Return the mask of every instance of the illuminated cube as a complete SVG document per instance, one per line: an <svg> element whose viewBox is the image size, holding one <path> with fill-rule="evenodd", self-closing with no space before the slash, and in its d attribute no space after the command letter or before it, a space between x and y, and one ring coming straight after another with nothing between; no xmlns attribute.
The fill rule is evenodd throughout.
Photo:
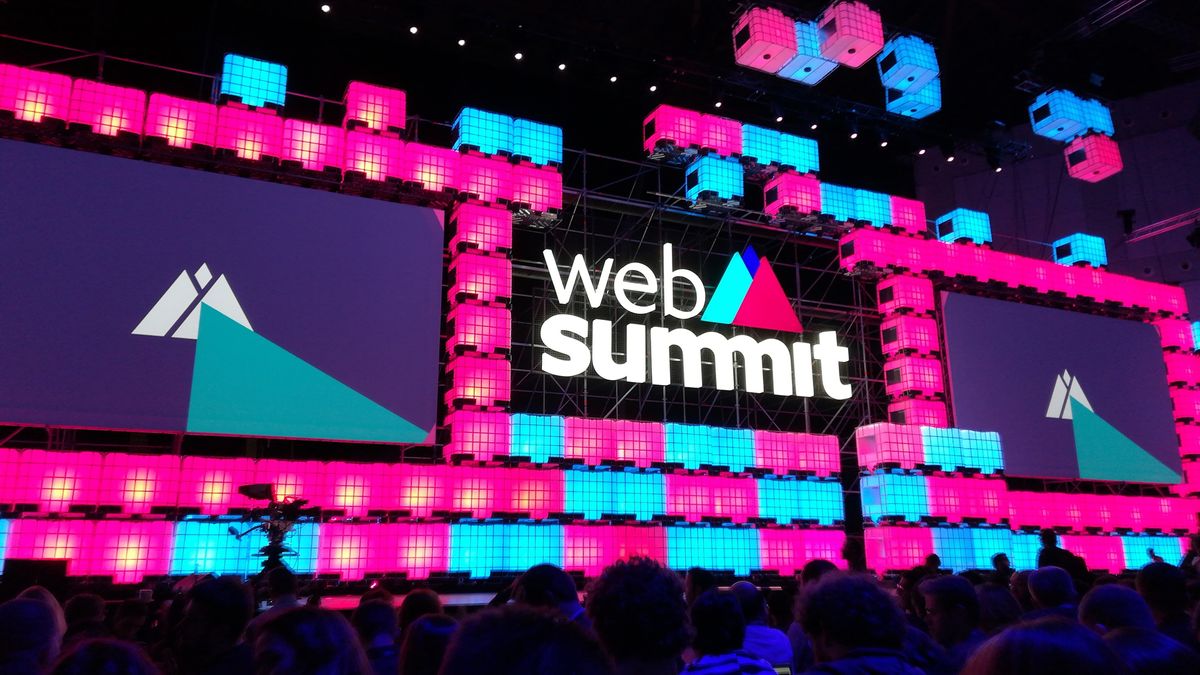
<svg viewBox="0 0 1200 675"><path fill-rule="evenodd" d="M726 467L737 473L755 465L754 438L752 430L668 423L666 429L665 462L682 464L686 469L699 469L702 465Z"/></svg>
<svg viewBox="0 0 1200 675"><path fill-rule="evenodd" d="M1193 386L1200 384L1200 356L1189 352L1169 352L1164 354L1164 358L1167 374L1168 385Z"/></svg>
<svg viewBox="0 0 1200 675"><path fill-rule="evenodd" d="M856 449L860 468L871 470L881 466L888 465L911 469L924 464L925 455L921 428L887 423L876 423L860 427L855 431Z"/></svg>
<svg viewBox="0 0 1200 675"><path fill-rule="evenodd" d="M808 85L815 85L821 81L838 66L838 61L823 57L820 47L821 43L819 30L815 21L795 21L794 28L797 44L797 51L795 56L781 67L777 74L782 77Z"/></svg>
<svg viewBox="0 0 1200 675"><path fill-rule="evenodd" d="M20 518L13 521L9 527L5 557L40 560L67 560L67 575L76 575L89 568L94 568L91 557L96 553L90 548L94 539L95 521Z"/></svg>
<svg viewBox="0 0 1200 675"><path fill-rule="evenodd" d="M717 154L725 156L741 155L743 150L742 131L742 124L734 120L714 115L705 114L701 116L698 143L701 148L715 151Z"/></svg>
<svg viewBox="0 0 1200 675"><path fill-rule="evenodd" d="M181 464L179 456L167 455L138 455L123 453L108 453L104 458L100 475L98 500L101 504L121 506L123 513L149 514L152 507L173 507L177 505L181 488Z"/></svg>
<svg viewBox="0 0 1200 675"><path fill-rule="evenodd" d="M780 157L779 162L783 168L791 168L800 173L816 172L820 171L820 165L817 141L810 139L784 133L780 135Z"/></svg>
<svg viewBox="0 0 1200 675"><path fill-rule="evenodd" d="M922 518L931 515L927 485L928 477L898 473L874 473L862 477L860 483L863 517L880 524L885 518L902 518L908 522L920 522Z"/></svg>
<svg viewBox="0 0 1200 675"><path fill-rule="evenodd" d="M389 178L403 180L406 176L405 147L403 141L389 133L378 133L362 129L353 129L345 132L344 172L360 174L368 180L383 181Z"/></svg>
<svg viewBox="0 0 1200 675"><path fill-rule="evenodd" d="M477 150L482 153L490 155L501 153L511 153L513 146L513 121L509 116L468 107L462 109L452 125L457 136L452 147L456 150L467 148Z"/></svg>
<svg viewBox="0 0 1200 675"><path fill-rule="evenodd" d="M686 197L691 200L715 198L740 201L744 194L744 175L740 162L734 158L707 155L699 157L686 168Z"/></svg>
<svg viewBox="0 0 1200 675"><path fill-rule="evenodd" d="M963 208L957 208L935 219L935 230L938 239L944 242L954 242L967 241L979 244L984 244L992 242L992 235L989 217L987 213Z"/></svg>
<svg viewBox="0 0 1200 675"><path fill-rule="evenodd" d="M249 106L261 107L270 103L281 107L285 104L287 81L287 66L235 54L226 54L223 60L221 77L217 80L219 95L232 97Z"/></svg>
<svg viewBox="0 0 1200 675"><path fill-rule="evenodd" d="M673 145L682 148L699 146L702 113L666 105L659 105L648 115L643 124L644 138L644 150L651 152L661 145Z"/></svg>
<svg viewBox="0 0 1200 675"><path fill-rule="evenodd" d="M907 424L917 426L939 427L940 428L950 426L945 402L935 400L917 399L902 399L888 403L888 421L894 424Z"/></svg>
<svg viewBox="0 0 1200 675"><path fill-rule="evenodd" d="M41 512L66 512L74 505L94 505L98 503L102 466L102 455L94 452L50 452L38 450L27 450L22 453L21 463L12 491L5 501L20 504L35 504Z"/></svg>
<svg viewBox="0 0 1200 675"><path fill-rule="evenodd" d="M855 203L854 210L854 219L861 222L865 222L876 227L882 227L891 224L891 199L889 195L861 189L854 189L854 196Z"/></svg>
<svg viewBox="0 0 1200 675"><path fill-rule="evenodd" d="M511 420L509 414L498 412L463 411L450 412L445 423L450 430L450 440L445 449L445 455L468 455L480 460L490 460L496 456L511 456Z"/></svg>
<svg viewBox="0 0 1200 675"><path fill-rule="evenodd" d="M531 165L523 163L512 166L512 203L526 206L536 212L548 212L557 211L562 208L563 196L562 175L555 167Z"/></svg>
<svg viewBox="0 0 1200 675"><path fill-rule="evenodd" d="M218 116L216 145L218 149L233 151L239 158L256 161L266 158L277 158L281 155L283 138L283 119L270 110L247 108L239 104L226 104L218 107Z"/></svg>
<svg viewBox="0 0 1200 675"><path fill-rule="evenodd" d="M820 184L821 200L821 213L829 215L838 221L847 222L857 219L858 213L855 189L823 182Z"/></svg>
<svg viewBox="0 0 1200 675"><path fill-rule="evenodd" d="M922 119L939 111L942 106L942 92L940 78L935 78L919 88L911 87L907 90L902 92L889 89L885 89L886 106L887 112L915 119Z"/></svg>
<svg viewBox="0 0 1200 675"><path fill-rule="evenodd" d="M513 136L512 154L516 157L525 158L537 165L557 165L562 163L563 155L563 135L561 127L517 118L513 120L512 132Z"/></svg>
<svg viewBox="0 0 1200 675"><path fill-rule="evenodd" d="M924 202L892 195L890 199L890 218L889 222L892 226L914 235L922 234L928 232L928 225L926 221Z"/></svg>
<svg viewBox="0 0 1200 675"><path fill-rule="evenodd" d="M238 486L254 482L254 461L246 458L220 458L188 456L183 458L180 479L181 490L178 499L179 506L198 509L204 515L224 515L230 508L254 506L252 502L237 492Z"/></svg>
<svg viewBox="0 0 1200 675"><path fill-rule="evenodd" d="M345 133L342 128L329 125L324 125L297 119L285 119L281 160L295 162L305 169L312 171L323 171L329 169L341 169L344 161L343 152Z"/></svg>
<svg viewBox="0 0 1200 675"><path fill-rule="evenodd" d="M516 456L529 457L534 463L546 462L552 457L564 457L565 437L565 419L560 416L519 414L512 415L512 454Z"/></svg>
<svg viewBox="0 0 1200 675"><path fill-rule="evenodd" d="M402 172L404 180L420 185L426 190L437 192L448 190L458 190L459 172L462 155L456 151L450 149L416 143L408 143L405 149L404 166Z"/></svg>
<svg viewBox="0 0 1200 675"><path fill-rule="evenodd" d="M746 478L729 478L705 475L687 475L665 474L666 511L668 515L682 516L689 522L699 522L706 517L718 517L729 518L732 522L743 523L759 514L758 493L756 487L757 480Z"/></svg>
<svg viewBox="0 0 1200 675"><path fill-rule="evenodd" d="M745 527L711 527L705 524L666 527L668 550L667 564L674 569L681 570L699 566L711 570L728 570L739 576L748 576L751 570L760 569L758 530Z"/></svg>
<svg viewBox="0 0 1200 675"><path fill-rule="evenodd" d="M1110 109L1106 105L1095 99L1084 99L1083 103L1086 114L1087 122L1087 127L1092 131L1111 136L1115 133L1115 130Z"/></svg>
<svg viewBox="0 0 1200 675"><path fill-rule="evenodd" d="M780 164L781 155L780 140L781 135L779 131L748 124L742 124L742 131L743 146L742 153L744 159L751 160L761 165Z"/></svg>
<svg viewBox="0 0 1200 675"><path fill-rule="evenodd" d="M885 391L890 396L897 396L910 393L926 396L935 396L944 392L941 360L914 356L901 356L887 361L884 366Z"/></svg>
<svg viewBox="0 0 1200 675"><path fill-rule="evenodd" d="M453 279L447 298L452 304L472 300L479 302L497 302L506 304L512 299L512 266L509 258L490 255L482 255L466 252L453 257L448 267Z"/></svg>
<svg viewBox="0 0 1200 675"><path fill-rule="evenodd" d="M923 564L926 556L934 551L934 542L931 528L907 527L873 527L864 529L864 539L867 567L881 575L889 571L906 571Z"/></svg>
<svg viewBox="0 0 1200 675"><path fill-rule="evenodd" d="M818 559L827 560L845 570L846 563L841 557L845 541L845 533L840 529L770 528L759 529L761 565L764 570L773 571L786 576L800 573L807 561Z"/></svg>
<svg viewBox="0 0 1200 675"><path fill-rule="evenodd" d="M884 47L884 39L882 22L879 14L862 2L843 0L834 3L824 10L817 21L820 35L822 56L852 68L858 68L876 55Z"/></svg>
<svg viewBox="0 0 1200 675"><path fill-rule="evenodd" d="M168 522L144 522L125 520L121 521L102 521L95 523L95 529L80 558L74 562L73 574L95 576L111 576L115 584L140 584L146 576L166 575L170 568L173 549L173 524Z"/></svg>
<svg viewBox="0 0 1200 675"><path fill-rule="evenodd" d="M485 202L497 203L511 201L513 194L513 165L503 158L468 154L462 154L458 168L458 191Z"/></svg>
<svg viewBox="0 0 1200 675"><path fill-rule="evenodd" d="M446 368L451 382L446 394L446 402L449 407L456 408L464 405L486 407L506 407L511 399L510 390L510 378L511 365L507 360L461 356L451 361Z"/></svg>
<svg viewBox="0 0 1200 675"><path fill-rule="evenodd" d="M770 215L790 214L807 215L818 213L822 211L821 192L821 184L815 176L808 174L800 174L789 171L780 171L764 185L764 211Z"/></svg>
<svg viewBox="0 0 1200 675"><path fill-rule="evenodd" d="M837 436L757 430L754 433L754 464L757 468L768 469L780 475L786 474L792 471L813 472L818 476L827 477L838 474L841 470L839 442Z"/></svg>
<svg viewBox="0 0 1200 675"><path fill-rule="evenodd" d="M468 202L457 202L450 213L450 228L453 232L449 248L461 250L473 248L489 252L508 252L512 250L513 238L512 213L502 206L480 204Z"/></svg>
<svg viewBox="0 0 1200 675"><path fill-rule="evenodd" d="M17 120L29 122L41 122L44 117L66 121L69 114L72 84L71 78L62 74L39 71L7 64L0 64L0 110L12 111Z"/></svg>
<svg viewBox="0 0 1200 675"><path fill-rule="evenodd" d="M1091 118L1087 104L1072 92L1064 90L1050 90L1038 96L1029 107L1029 111L1033 133L1057 141L1065 142L1083 133L1088 129Z"/></svg>
<svg viewBox="0 0 1200 675"><path fill-rule="evenodd" d="M1052 244L1053 259L1057 263L1064 265L1074 265L1078 263L1085 263L1093 267L1102 267L1107 265L1107 255L1104 238L1082 233L1074 233L1057 240Z"/></svg>
<svg viewBox="0 0 1200 675"><path fill-rule="evenodd" d="M887 358L902 352L913 352L926 355L940 353L938 324L934 319L910 315L899 315L885 319L881 326L882 351Z"/></svg>
<svg viewBox="0 0 1200 675"><path fill-rule="evenodd" d="M617 420L614 425L612 440L615 444L615 459L623 461L632 461L634 465L643 468L648 468L655 464L665 461L665 429L662 423L654 422L640 422L628 420Z"/></svg>
<svg viewBox="0 0 1200 675"><path fill-rule="evenodd" d="M835 480L816 480L768 477L751 481L756 485L758 492L757 497L758 517L774 519L778 524L788 524L794 521L808 521L825 526L832 526L845 520L843 495L840 483Z"/></svg>
<svg viewBox="0 0 1200 675"><path fill-rule="evenodd" d="M579 571L589 578L594 578L615 560L637 556L644 556L663 561L667 560L667 550L666 535L663 527L651 526L569 525L564 527L564 570Z"/></svg>
<svg viewBox="0 0 1200 675"><path fill-rule="evenodd" d="M960 468L976 470L989 474L998 472L1004 468L1003 456L999 436L996 432L985 432L959 429L922 427L921 432L926 464L940 467L945 471L954 471Z"/></svg>
<svg viewBox="0 0 1200 675"><path fill-rule="evenodd" d="M736 62L744 66L774 74L796 55L797 49L794 21L777 9L753 7L739 17L733 29L733 43Z"/></svg>
<svg viewBox="0 0 1200 675"><path fill-rule="evenodd" d="M1159 333L1163 349L1168 350L1193 351L1195 343L1192 331L1192 324L1186 320L1173 318L1159 318L1151 322Z"/></svg>
<svg viewBox="0 0 1200 675"><path fill-rule="evenodd" d="M1099 134L1089 134L1072 140L1064 151L1069 175L1080 180L1093 183L1101 181L1123 170L1123 163L1117 142L1107 135Z"/></svg>
<svg viewBox="0 0 1200 675"><path fill-rule="evenodd" d="M939 67L933 46L917 37L905 35L891 39L887 42L876 59L881 81L884 87L898 91L921 88L938 76Z"/></svg>
<svg viewBox="0 0 1200 675"><path fill-rule="evenodd" d="M879 311L884 314L897 312L932 313L935 306L935 297L932 282L927 278L904 275L894 275L880 281L877 287L877 296Z"/></svg>
<svg viewBox="0 0 1200 675"><path fill-rule="evenodd" d="M446 341L447 352L452 356L467 353L504 355L511 351L511 316L508 308L471 304L461 304L452 308L447 316L447 320L453 327L453 331Z"/></svg>
<svg viewBox="0 0 1200 675"><path fill-rule="evenodd" d="M1200 391L1188 389L1173 389L1170 394L1171 396L1176 420L1183 422L1195 422L1200 421Z"/></svg>
<svg viewBox="0 0 1200 675"><path fill-rule="evenodd" d="M376 131L400 130L406 126L406 91L352 80L347 87L344 101L346 110L342 126L347 129L362 127Z"/></svg>
<svg viewBox="0 0 1200 675"><path fill-rule="evenodd" d="M93 133L114 137L119 133L142 135L146 110L146 93L140 89L126 88L89 80L78 79L74 81L71 94L68 122L88 126Z"/></svg>
<svg viewBox="0 0 1200 675"><path fill-rule="evenodd" d="M197 146L214 147L217 128L217 107L211 103L180 98L158 93L151 93L149 100L144 130L146 138L164 138L170 147L187 149Z"/></svg>

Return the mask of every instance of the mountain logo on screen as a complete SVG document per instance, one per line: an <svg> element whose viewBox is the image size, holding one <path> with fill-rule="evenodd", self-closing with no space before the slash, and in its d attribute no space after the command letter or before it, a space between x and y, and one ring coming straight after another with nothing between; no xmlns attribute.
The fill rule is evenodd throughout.
<svg viewBox="0 0 1200 675"><path fill-rule="evenodd" d="M705 321L745 327L802 333L802 326L767 259L758 256L752 246L748 246L741 254L733 254L701 318Z"/></svg>
<svg viewBox="0 0 1200 675"><path fill-rule="evenodd" d="M1071 420L1080 479L1119 480L1156 483L1178 483L1182 476L1168 467L1095 412L1083 391L1080 381L1065 370L1057 376L1046 414L1046 418Z"/></svg>
<svg viewBox="0 0 1200 675"><path fill-rule="evenodd" d="M208 305L248 329L253 330L224 273L215 279L205 262L193 273L183 270L133 330L131 334L159 337L167 337L194 340L198 338L201 305Z"/></svg>

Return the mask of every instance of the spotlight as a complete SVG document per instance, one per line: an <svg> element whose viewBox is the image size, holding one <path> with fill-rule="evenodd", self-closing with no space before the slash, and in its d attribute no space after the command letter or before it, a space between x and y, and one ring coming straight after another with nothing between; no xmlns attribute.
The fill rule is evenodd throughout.
<svg viewBox="0 0 1200 675"><path fill-rule="evenodd" d="M652 85L649 87L649 91L652 93L657 91L657 87L656 85Z"/></svg>
<svg viewBox="0 0 1200 675"><path fill-rule="evenodd" d="M853 140L858 138L858 132L856 131L852 131L849 136L850 139Z"/></svg>
<svg viewBox="0 0 1200 675"><path fill-rule="evenodd" d="M1001 166L997 166L994 170L995 173L999 173L1003 171L1003 169Z"/></svg>
<svg viewBox="0 0 1200 675"><path fill-rule="evenodd" d="M918 155L922 155L926 154L926 149L924 148L920 148L917 152Z"/></svg>
<svg viewBox="0 0 1200 675"><path fill-rule="evenodd" d="M464 39L459 39L457 42L458 46L462 47L466 45L466 40Z"/></svg>
<svg viewBox="0 0 1200 675"><path fill-rule="evenodd" d="M566 67L567 67L565 63L560 63L558 66L558 70L561 71L565 71Z"/></svg>
<svg viewBox="0 0 1200 675"><path fill-rule="evenodd" d="M812 123L810 126L810 130L814 130L814 131L818 129L818 124L816 123Z"/></svg>
<svg viewBox="0 0 1200 675"><path fill-rule="evenodd" d="M717 101L714 105L715 108L720 108L722 107L722 103L721 101Z"/></svg>
<svg viewBox="0 0 1200 675"><path fill-rule="evenodd" d="M326 13L330 13L331 9L331 6L327 4L322 4L320 7L321 12Z"/></svg>
<svg viewBox="0 0 1200 675"><path fill-rule="evenodd" d="M618 78L614 75L609 78L610 83L613 83L617 82Z"/></svg>
<svg viewBox="0 0 1200 675"><path fill-rule="evenodd" d="M885 138L880 141L880 148L884 148L888 147L889 141Z"/></svg>
<svg viewBox="0 0 1200 675"><path fill-rule="evenodd" d="M514 53L514 59L519 61L523 59L523 53L519 52Z"/></svg>
<svg viewBox="0 0 1200 675"><path fill-rule="evenodd" d="M783 116L777 116L775 120L777 124L778 123L782 123L783 119Z"/></svg>
<svg viewBox="0 0 1200 675"><path fill-rule="evenodd" d="M409 29L410 34L417 35L418 31L419 30L417 26L411 26Z"/></svg>
<svg viewBox="0 0 1200 675"><path fill-rule="evenodd" d="M954 162L956 157L952 154L946 157L946 161L949 163L950 162Z"/></svg>

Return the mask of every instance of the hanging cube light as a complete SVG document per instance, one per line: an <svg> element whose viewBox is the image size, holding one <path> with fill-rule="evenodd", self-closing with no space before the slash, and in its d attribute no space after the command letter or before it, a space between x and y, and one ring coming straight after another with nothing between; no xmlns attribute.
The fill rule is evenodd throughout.
<svg viewBox="0 0 1200 675"><path fill-rule="evenodd" d="M861 189L854 189L855 204L854 211L856 220L868 223L877 228L891 224L891 199L889 195Z"/></svg>
<svg viewBox="0 0 1200 675"><path fill-rule="evenodd" d="M270 104L281 106L285 104L287 80L287 66L236 54L226 54L223 60L221 77L217 80L218 88L217 95L232 97L249 106L261 107Z"/></svg>
<svg viewBox="0 0 1200 675"><path fill-rule="evenodd" d="M815 140L781 132L780 137L780 165L785 168L791 168L800 173L818 173L820 168L818 144Z"/></svg>
<svg viewBox="0 0 1200 675"><path fill-rule="evenodd" d="M693 147L699 144L702 113L666 105L659 105L647 116L643 123L644 139L644 149L648 152L652 152L661 145L674 145L681 148Z"/></svg>
<svg viewBox="0 0 1200 675"><path fill-rule="evenodd" d="M699 134L699 144L702 149L710 149L723 156L741 155L743 150L742 129L741 123L731 119L713 115L703 114L701 118Z"/></svg>
<svg viewBox="0 0 1200 675"><path fill-rule="evenodd" d="M797 48L794 21L775 8L754 7L742 14L737 21L733 30L733 43L736 62L743 66L770 73L776 73L797 54Z"/></svg>
<svg viewBox="0 0 1200 675"><path fill-rule="evenodd" d="M1064 90L1050 90L1038 96L1029 108L1032 129L1035 134L1057 141L1067 141L1087 130L1091 118L1087 104L1072 92Z"/></svg>
<svg viewBox="0 0 1200 675"><path fill-rule="evenodd" d="M820 186L821 194L821 212L832 216L835 220L844 222L855 220L858 216L855 193L855 189L822 182Z"/></svg>
<svg viewBox="0 0 1200 675"><path fill-rule="evenodd" d="M770 215L790 214L807 215L821 212L821 185L818 179L810 174L800 174L788 171L780 171L764 185L764 211Z"/></svg>
<svg viewBox="0 0 1200 675"><path fill-rule="evenodd" d="M894 196L890 196L891 213L891 224L911 234L918 235L928 232L924 205L921 201Z"/></svg>
<svg viewBox="0 0 1200 675"><path fill-rule="evenodd" d="M905 424L936 427L947 427L949 423L945 403L940 401L921 399L904 399L888 404L888 411L889 421L895 424Z"/></svg>
<svg viewBox="0 0 1200 675"><path fill-rule="evenodd" d="M727 200L740 200L744 193L743 171L740 163L737 159L708 155L700 157L689 165L686 172L686 197L691 200L698 200L714 197Z"/></svg>
<svg viewBox="0 0 1200 675"><path fill-rule="evenodd" d="M1053 258L1055 262L1064 265L1074 265L1080 263L1085 263L1093 267L1107 266L1107 256L1104 238L1082 233L1075 233L1054 241L1052 245Z"/></svg>
<svg viewBox="0 0 1200 675"><path fill-rule="evenodd" d="M516 157L524 159L539 165L561 165L563 153L563 136L561 127L522 119L514 119L512 126L512 154Z"/></svg>
<svg viewBox="0 0 1200 675"><path fill-rule="evenodd" d="M921 314L932 313L935 306L935 296L932 283L928 278L903 275L894 275L879 282L877 289L877 298L879 311L884 314L900 312L911 312Z"/></svg>
<svg viewBox="0 0 1200 675"><path fill-rule="evenodd" d="M882 83L884 87L900 91L911 89L919 89L938 76L939 68L933 46L917 37L905 35L894 38L886 43L876 60Z"/></svg>
<svg viewBox="0 0 1200 675"><path fill-rule="evenodd" d="M502 157L484 156L468 153L461 156L458 175L458 190L482 201L494 203L511 201L513 193L513 165Z"/></svg>
<svg viewBox="0 0 1200 675"><path fill-rule="evenodd" d="M991 243L992 239L990 219L987 213L961 208L950 211L935 220L935 231L939 240L946 242L968 241L979 244Z"/></svg>
<svg viewBox="0 0 1200 675"><path fill-rule="evenodd" d="M69 112L72 84L71 78L62 74L39 71L7 64L0 64L0 110L11 111L17 120L29 122L41 122L45 117L67 121Z"/></svg>
<svg viewBox="0 0 1200 675"><path fill-rule="evenodd" d="M196 146L205 146L211 149L215 143L217 124L217 107L211 103L180 98L158 93L151 93L149 100L144 129L146 138L163 138L170 147L187 149Z"/></svg>
<svg viewBox="0 0 1200 675"><path fill-rule="evenodd" d="M782 77L811 86L817 84L839 66L837 60L827 59L822 55L820 33L816 22L808 21L798 21L793 24L797 43L797 54L776 73Z"/></svg>
<svg viewBox="0 0 1200 675"><path fill-rule="evenodd" d="M1087 125L1090 130L1111 136L1115 133L1115 128L1109 107L1095 99L1085 99L1083 103L1087 119Z"/></svg>
<svg viewBox="0 0 1200 675"><path fill-rule="evenodd" d="M882 22L879 14L863 3L854 1L839 1L831 5L822 13L817 22L820 33L822 56L852 68L858 68L871 59L883 48L884 39Z"/></svg>
<svg viewBox="0 0 1200 675"><path fill-rule="evenodd" d="M376 131L398 131L404 128L406 123L406 91L352 80L347 87L344 101L346 109L343 125L346 129L361 127Z"/></svg>
<svg viewBox="0 0 1200 675"><path fill-rule="evenodd" d="M533 211L545 213L561 209L563 200L562 175L555 167L532 165L522 163L512 166L512 202L528 208Z"/></svg>
<svg viewBox="0 0 1200 675"><path fill-rule="evenodd" d="M934 78L920 88L910 88L904 92L885 89L887 112L915 119L922 119L939 111L942 104L942 95L940 78Z"/></svg>
<svg viewBox="0 0 1200 675"><path fill-rule="evenodd" d="M123 133L140 135L143 130L146 108L146 92L137 89L121 87L99 82L79 79L73 83L68 121L73 124L87 125L93 133L110 136Z"/></svg>
<svg viewBox="0 0 1200 675"><path fill-rule="evenodd" d="M513 120L508 116L468 107L461 110L453 125L456 137L452 147L456 150L473 149L488 155L511 152L513 147Z"/></svg>
<svg viewBox="0 0 1200 675"><path fill-rule="evenodd" d="M1093 183L1101 181L1123 170L1123 163L1117 142L1107 135L1096 133L1092 133L1072 140L1064 150L1064 155L1069 175L1074 178Z"/></svg>

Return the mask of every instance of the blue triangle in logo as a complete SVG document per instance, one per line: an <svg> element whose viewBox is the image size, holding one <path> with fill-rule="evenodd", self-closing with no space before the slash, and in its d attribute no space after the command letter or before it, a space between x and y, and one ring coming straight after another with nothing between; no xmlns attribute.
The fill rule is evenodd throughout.
<svg viewBox="0 0 1200 675"><path fill-rule="evenodd" d="M732 324L744 300L753 280L752 276L747 267L742 256L733 254L726 269L701 317L702 320L715 323Z"/></svg>
<svg viewBox="0 0 1200 675"><path fill-rule="evenodd" d="M1156 483L1179 483L1181 475L1164 464L1072 396L1070 400L1073 430L1080 477L1084 479Z"/></svg>

